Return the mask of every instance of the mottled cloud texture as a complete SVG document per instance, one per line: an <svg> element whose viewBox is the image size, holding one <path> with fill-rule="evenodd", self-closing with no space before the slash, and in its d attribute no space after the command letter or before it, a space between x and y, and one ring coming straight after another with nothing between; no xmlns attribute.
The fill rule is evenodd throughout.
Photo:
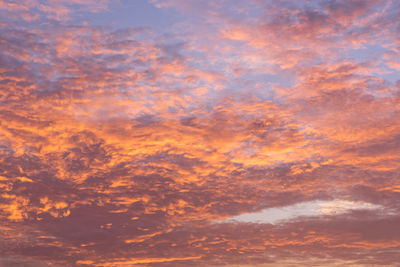
<svg viewBox="0 0 400 267"><path fill-rule="evenodd" d="M151 267L184 266L398 266L400 257L400 2L395 0L234 1L180 0L119 1L77 0L0 0L0 266L10 267L79 266L147 266ZM300 215L269 223L267 217L252 221L235 219L250 213L254 216L278 216L280 207ZM129 23L129 17L122 21L120 12L130 9L131 16L161 14L160 21ZM325 203L317 210L307 210L308 203ZM111 17L113 24L102 23Z"/></svg>

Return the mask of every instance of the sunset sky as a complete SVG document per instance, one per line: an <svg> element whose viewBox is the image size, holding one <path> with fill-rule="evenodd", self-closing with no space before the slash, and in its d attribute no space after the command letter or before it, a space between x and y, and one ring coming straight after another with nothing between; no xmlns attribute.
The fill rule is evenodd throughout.
<svg viewBox="0 0 400 267"><path fill-rule="evenodd" d="M0 267L190 267L383 266L400 266L400 0L16 0L0 0Z"/></svg>

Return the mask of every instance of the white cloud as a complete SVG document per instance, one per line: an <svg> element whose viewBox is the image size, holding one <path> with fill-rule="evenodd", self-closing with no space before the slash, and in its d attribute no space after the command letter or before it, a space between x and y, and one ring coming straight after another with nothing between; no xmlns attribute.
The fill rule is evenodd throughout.
<svg viewBox="0 0 400 267"><path fill-rule="evenodd" d="M287 220L302 216L336 215L348 212L352 210L381 209L382 206L360 201L335 200L329 201L322 201L318 200L316 201L312 201L300 203L284 207L276 208L269 208L258 212L239 215L223 221L224 222L232 220L242 222L265 223L275 224Z"/></svg>

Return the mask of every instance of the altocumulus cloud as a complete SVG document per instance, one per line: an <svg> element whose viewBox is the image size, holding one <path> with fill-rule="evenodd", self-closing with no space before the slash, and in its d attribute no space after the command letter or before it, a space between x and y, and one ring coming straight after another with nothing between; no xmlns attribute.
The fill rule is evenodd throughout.
<svg viewBox="0 0 400 267"><path fill-rule="evenodd" d="M296 1L196 1L192 0L100 1L0 0L0 266L281 266L396 266L400 260L400 175L400 135L399 28L397 22L400 12L400 5L395 1L368 0ZM136 20L126 20L126 11L138 15ZM159 14L151 20L144 19Z"/></svg>

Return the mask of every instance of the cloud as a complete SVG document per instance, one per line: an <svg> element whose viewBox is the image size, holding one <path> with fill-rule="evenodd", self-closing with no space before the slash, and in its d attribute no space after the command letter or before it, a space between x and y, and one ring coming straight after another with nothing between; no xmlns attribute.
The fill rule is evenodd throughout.
<svg viewBox="0 0 400 267"><path fill-rule="evenodd" d="M332 200L330 201L317 201L305 202L279 208L270 208L254 213L243 214L239 216L233 217L227 221L232 220L242 222L265 223L275 224L280 222L285 219L286 221L296 219L296 217L305 216L320 216L324 214L332 215L349 212L356 210L381 209L384 207L364 202L358 202L342 200Z"/></svg>
<svg viewBox="0 0 400 267"><path fill-rule="evenodd" d="M118 9L108 10L109 1L23 1L19 3L0 1L1 14L7 14L0 23L0 240L1 264L9 266L189 266L234 266L347 265L392 265L397 263L400 241L398 228L399 194L399 87L397 82L395 20L399 6L393 1L349 1L269 2L151 1L149 2L174 17L178 11L180 20L161 30L144 28L102 27L90 22L90 14L118 17ZM228 220L266 211L280 210L289 208L287 220L271 223L273 215L268 215L267 222L234 222ZM309 208L306 203L321 203L312 212L293 217L295 207Z"/></svg>

